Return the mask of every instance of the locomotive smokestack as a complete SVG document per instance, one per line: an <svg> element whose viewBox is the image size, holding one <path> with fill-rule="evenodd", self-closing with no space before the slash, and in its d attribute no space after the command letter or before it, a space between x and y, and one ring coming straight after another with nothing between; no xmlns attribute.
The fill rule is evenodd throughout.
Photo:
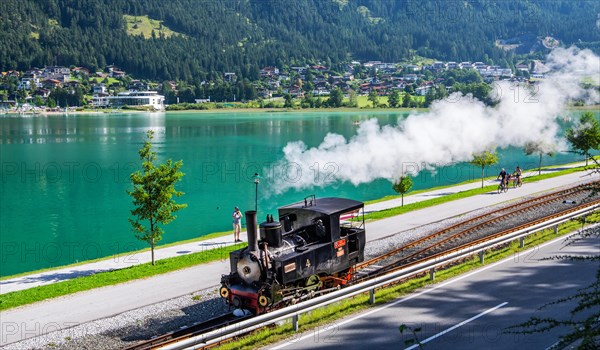
<svg viewBox="0 0 600 350"><path fill-rule="evenodd" d="M246 219L247 230L248 242L248 248L250 251L257 252L258 250L258 245L257 224L256 211L245 211Z"/></svg>

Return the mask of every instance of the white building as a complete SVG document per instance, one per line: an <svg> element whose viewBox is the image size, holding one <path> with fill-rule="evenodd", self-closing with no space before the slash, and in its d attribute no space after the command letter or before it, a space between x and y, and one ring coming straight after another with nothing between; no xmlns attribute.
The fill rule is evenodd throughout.
<svg viewBox="0 0 600 350"><path fill-rule="evenodd" d="M114 107L131 106L137 106L150 107L156 110L165 110L164 101L164 96L159 94L155 91L127 91L116 94L118 96L109 96L108 99L109 105Z"/></svg>
<svg viewBox="0 0 600 350"><path fill-rule="evenodd" d="M105 93L97 93L92 96L92 106L95 108L101 108L108 107L109 105L109 95Z"/></svg>

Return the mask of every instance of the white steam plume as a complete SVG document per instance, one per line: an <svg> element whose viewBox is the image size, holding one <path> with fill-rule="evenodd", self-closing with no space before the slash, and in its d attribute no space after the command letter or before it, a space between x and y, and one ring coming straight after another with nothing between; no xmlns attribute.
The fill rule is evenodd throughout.
<svg viewBox="0 0 600 350"><path fill-rule="evenodd" d="M335 180L356 185L382 178L393 181L406 172L414 173L420 170L415 165L424 164L429 167L457 162L470 161L473 154L498 147L516 146L520 147L529 142L566 146L557 133L559 129L555 119L564 109L568 100L583 99L589 104L600 103L597 91L585 88L583 82L588 81L597 87L600 83L600 58L588 50L558 48L551 52L545 64L553 70L532 91L521 86L503 82L495 86L494 92L499 101L495 107L488 107L476 99L454 94L445 100L433 102L430 110L424 113L413 113L397 126L380 126L375 118L361 123L355 136L348 140L337 134L329 133L318 147L308 148L302 141L290 142L283 149L285 157L276 167L284 171L274 178L275 188L280 193L292 188L298 189L328 184L323 177L315 179L315 172L319 171L323 175L333 175Z"/></svg>

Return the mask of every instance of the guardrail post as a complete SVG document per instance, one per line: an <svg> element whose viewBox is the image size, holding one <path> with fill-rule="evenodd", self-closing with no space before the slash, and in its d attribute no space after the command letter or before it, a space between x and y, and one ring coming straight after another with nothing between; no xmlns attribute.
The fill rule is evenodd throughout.
<svg viewBox="0 0 600 350"><path fill-rule="evenodd" d="M370 304L374 304L375 302L375 290L373 289L372 288L369 292L369 302Z"/></svg>
<svg viewBox="0 0 600 350"><path fill-rule="evenodd" d="M429 272L430 272L430 280L434 280L435 278L435 268L431 268Z"/></svg>
<svg viewBox="0 0 600 350"><path fill-rule="evenodd" d="M525 244L525 237L520 237L520 245L519 243L520 248L524 248Z"/></svg>
<svg viewBox="0 0 600 350"><path fill-rule="evenodd" d="M292 323L293 329L296 333L299 329L299 322L298 324L299 318L299 314L292 316Z"/></svg>
<svg viewBox="0 0 600 350"><path fill-rule="evenodd" d="M555 225L554 228L554 234L558 234L558 225Z"/></svg>
<svg viewBox="0 0 600 350"><path fill-rule="evenodd" d="M482 265L484 262L485 255L483 250L478 253L479 257L479 260Z"/></svg>

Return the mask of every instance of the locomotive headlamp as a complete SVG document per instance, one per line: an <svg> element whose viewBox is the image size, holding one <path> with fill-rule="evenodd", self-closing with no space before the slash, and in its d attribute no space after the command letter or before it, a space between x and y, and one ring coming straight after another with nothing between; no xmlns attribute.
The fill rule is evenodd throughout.
<svg viewBox="0 0 600 350"><path fill-rule="evenodd" d="M267 306L268 302L268 298L264 295L260 295L259 299L258 297L258 302L261 307L263 307Z"/></svg>
<svg viewBox="0 0 600 350"><path fill-rule="evenodd" d="M221 297L225 299L228 298L229 294L229 289L225 287L221 287L220 289L220 293Z"/></svg>

